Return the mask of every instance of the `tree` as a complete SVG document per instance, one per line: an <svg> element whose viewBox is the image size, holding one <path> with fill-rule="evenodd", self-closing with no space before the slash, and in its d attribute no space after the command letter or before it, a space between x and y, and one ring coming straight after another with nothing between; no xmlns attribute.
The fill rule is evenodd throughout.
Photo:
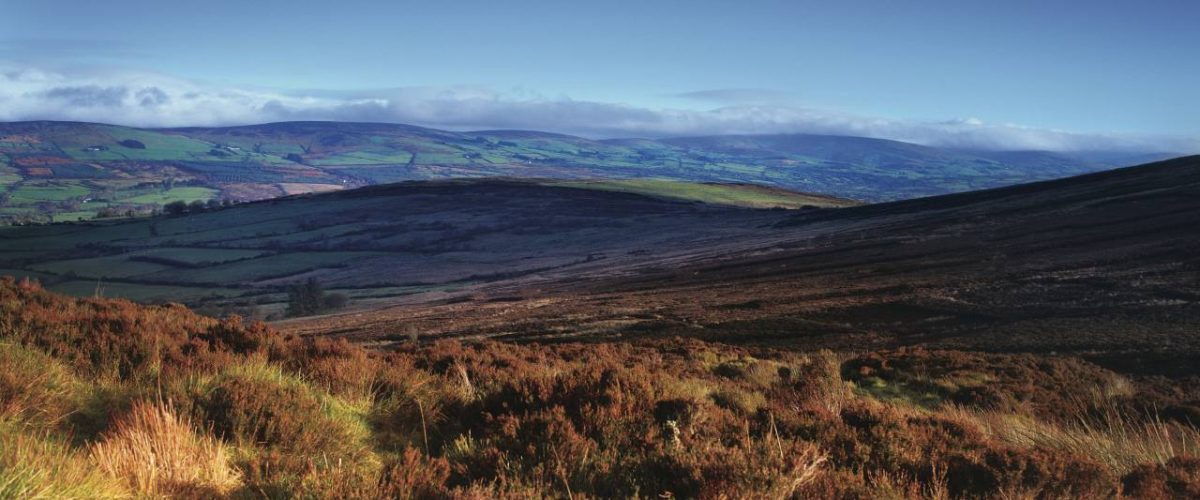
<svg viewBox="0 0 1200 500"><path fill-rule="evenodd" d="M206 208L206 202L199 200L195 200L188 205L189 212L203 212Z"/></svg>
<svg viewBox="0 0 1200 500"><path fill-rule="evenodd" d="M304 282L291 285L288 290L288 300L287 315L292 317L309 315L317 313L321 308L324 291L318 281L314 278L310 278Z"/></svg>
<svg viewBox="0 0 1200 500"><path fill-rule="evenodd" d="M343 308L348 304L349 298L345 294L337 293L326 293L322 299L323 307L326 310L334 310Z"/></svg>
<svg viewBox="0 0 1200 500"><path fill-rule="evenodd" d="M303 282L291 284L288 288L288 303L286 316L293 317L312 315L345 307L350 300L346 295L338 293L327 294L321 284L314 278L310 278Z"/></svg>
<svg viewBox="0 0 1200 500"><path fill-rule="evenodd" d="M188 207L187 203L181 200L176 200L164 205L163 209L166 214L171 215L180 215L185 213L188 211Z"/></svg>

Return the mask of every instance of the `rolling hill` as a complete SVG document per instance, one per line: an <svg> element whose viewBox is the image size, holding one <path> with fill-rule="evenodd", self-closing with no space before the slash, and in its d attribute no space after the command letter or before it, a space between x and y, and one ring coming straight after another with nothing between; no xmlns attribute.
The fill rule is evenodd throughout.
<svg viewBox="0 0 1200 500"><path fill-rule="evenodd" d="M451 132L405 125L325 122L293 122L218 128L140 129L99 124L59 122L0 123L0 222L64 221L145 214L170 202L244 201L402 181L468 177L494 177L583 179L656 179L699 183L754 184L865 201L895 200L1000 186L1072 175L1123 164L1121 157L1111 155L1071 156L1041 152L1006 152L955 151L884 140L850 137L798 135L704 137L657 140L630 139L598 141L558 134L522 131Z"/></svg>
<svg viewBox="0 0 1200 500"><path fill-rule="evenodd" d="M787 193L711 185L620 181L445 180L410 182L224 206L174 216L0 229L2 274L33 275L52 288L86 294L188 300L216 313L278 310L282 286L312 277L351 297L349 311L266 324L201 316L178 304L140 305L104 297L71 298L45 291L40 283L0 277L0 497L240 497L403 498L641 497L648 491L665 498L988 498L1018 495L1041 498L1189 498L1198 488L1200 325L1200 228L1200 156L1064 179L939 197L833 209L755 209L736 205Z"/></svg>
<svg viewBox="0 0 1200 500"><path fill-rule="evenodd" d="M486 282L603 261L611 270L676 255L712 252L763 232L761 228L783 221L792 210L745 209L737 205L786 206L812 212L815 208L854 205L841 200L749 186L689 184L683 193L679 183L663 181L602 181L574 182L489 179L408 182L253 202L176 216L0 228L0 273L37 278L52 290L79 295L103 294L144 300L179 301L194 305L255 307L260 317L282 311L287 284L314 277L363 304L423 292L450 292Z"/></svg>
<svg viewBox="0 0 1200 500"><path fill-rule="evenodd" d="M361 313L291 321L284 328L296 332L339 332L357 339L399 340L389 334L400 323L448 337L488 337L531 340L686 335L727 342L850 349L918 345L980 350L1074 353L1132 368L1155 371L1189 370L1200 357L1200 261L1193 250L1200 239L1200 157L1188 157L1148 165L1006 188L842 209L783 213L771 227L758 227L709 252L658 258L616 269L601 261L480 284L452 295L409 296L402 305Z"/></svg>
<svg viewBox="0 0 1200 500"><path fill-rule="evenodd" d="M1125 352L1124 361L1200 353L1193 334L1200 328L1200 266L1192 250L1200 238L1195 222L1200 212L1200 158L1189 157L1148 165L1005 188L838 209L774 210L687 201L664 195L656 182L577 182L486 179L411 182L262 201L171 217L2 229L0 273L36 277L56 291L184 302L210 310L279 317L288 285L311 277L352 299L350 313L284 322L285 330L307 333L337 332L364 341L397 341L406 324L446 337L528 339L685 335L741 343L801 343L807 347L930 345L972 349L1103 353ZM739 205L763 193L756 187L740 194ZM711 195L703 184L691 200ZM798 203L820 204L820 197L807 197Z"/></svg>

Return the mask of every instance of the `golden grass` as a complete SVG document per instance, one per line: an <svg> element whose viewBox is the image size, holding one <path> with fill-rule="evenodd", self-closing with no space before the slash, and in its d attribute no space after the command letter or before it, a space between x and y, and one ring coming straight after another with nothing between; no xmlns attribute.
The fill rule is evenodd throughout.
<svg viewBox="0 0 1200 500"><path fill-rule="evenodd" d="M225 494L240 486L240 473L230 466L228 453L224 445L213 437L197 434L189 422L175 414L171 407L158 404L139 403L134 406L129 413L118 419L102 441L92 444L89 457L103 471L126 482L136 493L143 495L200 495Z"/></svg>
<svg viewBox="0 0 1200 500"><path fill-rule="evenodd" d="M0 417L18 419L27 422L36 422L40 425L53 425L66 416L75 398L78 382L70 371L59 361L33 348L10 342L0 342Z"/></svg>
<svg viewBox="0 0 1200 500"><path fill-rule="evenodd" d="M973 422L987 433L1011 445L1027 448L1042 447L1096 460L1119 477L1141 464L1164 464L1172 458L1182 456L1200 456L1200 432L1197 428L1160 420L1139 421L1114 411L1105 412L1099 417L1080 417L1078 423L1071 425L1061 425L1045 422L1026 415L965 409L958 407L942 408L938 413L964 421Z"/></svg>
<svg viewBox="0 0 1200 500"><path fill-rule="evenodd" d="M0 421L0 498L35 499L40 498L127 498L131 496L120 482L99 472L84 458L72 453L67 444L40 431L30 433L28 427L9 421Z"/></svg>

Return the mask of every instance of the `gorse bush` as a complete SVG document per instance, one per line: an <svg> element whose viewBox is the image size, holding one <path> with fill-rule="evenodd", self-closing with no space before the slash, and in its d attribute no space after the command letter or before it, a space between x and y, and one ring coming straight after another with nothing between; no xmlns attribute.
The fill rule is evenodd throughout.
<svg viewBox="0 0 1200 500"><path fill-rule="evenodd" d="M284 337L260 323L204 318L176 305L140 306L121 300L69 299L45 292L33 283L0 280L0 497L505 498L935 498L1188 497L1200 490L1196 428L1185 418L1196 399L1184 385L1127 379L1077 359L910 349L859 354L740 347L683 339L591 344L412 343L392 352L373 352L342 340Z"/></svg>

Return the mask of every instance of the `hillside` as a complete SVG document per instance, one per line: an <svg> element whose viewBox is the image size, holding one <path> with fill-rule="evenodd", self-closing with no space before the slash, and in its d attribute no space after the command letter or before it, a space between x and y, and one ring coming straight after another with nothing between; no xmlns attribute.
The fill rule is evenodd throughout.
<svg viewBox="0 0 1200 500"><path fill-rule="evenodd" d="M762 498L1188 498L1200 490L1200 385L1200 256L1200 156L1033 184L874 205L787 210L740 207L764 201L845 205L844 201L756 187L652 181L542 181L499 179L419 181L281 198L142 219L0 228L0 273L34 277L57 291L194 303L226 318L202 317L180 304L139 305L119 298L57 296L36 282L0 277L0 497L573 498L577 497ZM279 316L286 286L312 277L350 298L350 310L263 324L230 313Z"/></svg>
<svg viewBox="0 0 1200 500"><path fill-rule="evenodd" d="M410 182L250 203L176 216L60 225L0 228L0 274L34 277L52 290L86 296L98 293L141 300L176 301L209 307L236 307L241 313L264 317L282 312L287 285L312 277L348 296L359 306L419 293L445 294L512 277L564 272L586 264L602 263L610 272L661 260L713 253L772 233L761 229L785 220L790 211L745 209L720 203L695 203L699 197L712 202L808 207L845 205L845 201L747 186L688 185L662 181L581 184L493 179Z"/></svg>
<svg viewBox="0 0 1200 500"><path fill-rule="evenodd" d="M1187 158L1036 184L845 209L786 214L781 221L715 253L657 262L616 276L601 263L582 264L568 271L480 285L467 302L438 303L439 297L411 297L408 304L375 311L370 315L341 315L290 322L282 327L295 332L339 332L359 339L388 340L395 324L413 325L446 336L541 340L567 337L608 338L683 335L741 343L846 348L916 345L1007 351L1075 353L1130 370L1192 374L1200 355L1200 263L1194 249L1200 237L1200 157Z"/></svg>
<svg viewBox="0 0 1200 500"><path fill-rule="evenodd" d="M691 340L535 345L412 341L391 352L371 351L343 341L282 335L264 324L201 317L178 305L139 306L120 300L66 298L46 292L34 283L0 280L0 493L4 498L547 498L656 496L666 498L972 498L1005 496L1111 498L1180 498L1196 493L1200 433L1192 423L1199 412L1195 385L1132 379L1074 358L926 350L800 353L786 349L750 349Z"/></svg>
<svg viewBox="0 0 1200 500"><path fill-rule="evenodd" d="M852 137L798 135L705 137L658 140L592 140L558 134L518 131L451 132L405 125L326 122L293 122L223 128L139 129L99 124L62 122L0 122L0 222L61 221L144 214L170 202L244 201L402 181L470 177L493 177L581 179L658 179L705 183L755 184L864 201L895 200L1062 177L1123 164L1117 156L1068 156L1039 152L997 153L946 150L891 141Z"/></svg>

